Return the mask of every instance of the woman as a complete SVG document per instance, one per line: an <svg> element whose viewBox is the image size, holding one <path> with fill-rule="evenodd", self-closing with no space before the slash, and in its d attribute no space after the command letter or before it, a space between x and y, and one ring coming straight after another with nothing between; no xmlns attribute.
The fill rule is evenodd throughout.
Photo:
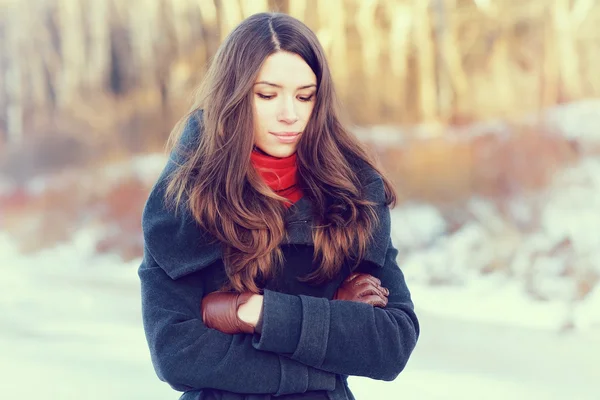
<svg viewBox="0 0 600 400"><path fill-rule="evenodd" d="M144 326L155 370L160 378L184 393L181 399L354 399L346 383L349 374L390 381L399 376L417 342L419 329L408 289L395 260L398 251L391 245L389 207L396 199L391 186L369 160L363 149L338 121L332 81L324 53L314 33L299 21L287 15L262 13L244 20L224 41L213 61L192 110L173 131L171 157L148 199L143 213L144 257L140 270Z"/></svg>

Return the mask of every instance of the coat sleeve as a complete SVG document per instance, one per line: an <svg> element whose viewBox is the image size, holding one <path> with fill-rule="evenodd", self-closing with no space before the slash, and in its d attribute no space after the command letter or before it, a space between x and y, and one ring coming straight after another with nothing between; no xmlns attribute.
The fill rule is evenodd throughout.
<svg viewBox="0 0 600 400"><path fill-rule="evenodd" d="M201 318L200 303L204 294L202 273L196 273L174 280L169 277L146 249L144 258L138 272L141 282L143 324L153 364L158 377L180 391L209 388L248 394L269 394L278 395L318 390L335 390L335 374L317 369L278 354L259 351L252 346L252 336L244 334L229 335L205 326Z"/></svg>
<svg viewBox="0 0 600 400"><path fill-rule="evenodd" d="M142 319L153 365L158 377L178 391L196 390L208 388L246 394L263 394L282 395L317 390L335 390L336 375L277 354L259 351L252 346L252 336L243 334L231 335L206 327L201 319L200 301L206 293L208 269L219 256L218 246L206 244L205 235L186 212L175 214L166 208L163 202L165 179L175 168L189 148L197 144L199 119L193 117L188 123L175 151L173 151L163 172L152 190L144 208L142 223L144 235L144 256L138 271L141 284Z"/></svg>
<svg viewBox="0 0 600 400"><path fill-rule="evenodd" d="M405 367L416 344L420 330L410 293L402 272L396 262L397 251L393 245L388 231L386 240L387 248L381 265L371 262L362 262L362 272L370 273L381 280L383 286L390 290L386 308L381 308L362 303L328 299L301 295L297 296L265 290L264 294L261 333L253 335L253 345L256 349L283 355L306 365L344 375L364 376L379 380L393 381ZM383 192L383 184L380 180L373 185ZM378 211L387 213L383 218L389 220L389 207Z"/></svg>

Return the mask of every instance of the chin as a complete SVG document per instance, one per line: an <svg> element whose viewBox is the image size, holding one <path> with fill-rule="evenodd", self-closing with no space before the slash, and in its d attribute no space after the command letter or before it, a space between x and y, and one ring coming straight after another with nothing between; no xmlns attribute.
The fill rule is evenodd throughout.
<svg viewBox="0 0 600 400"><path fill-rule="evenodd" d="M274 146L266 148L261 148L261 150L265 152L267 154L273 157L280 158L284 158L288 157L292 155L296 152L296 147L282 146Z"/></svg>

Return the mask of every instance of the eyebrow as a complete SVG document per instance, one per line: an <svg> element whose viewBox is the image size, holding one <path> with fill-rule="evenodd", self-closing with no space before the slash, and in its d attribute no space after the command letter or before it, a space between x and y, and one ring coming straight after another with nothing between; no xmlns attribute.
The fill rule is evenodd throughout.
<svg viewBox="0 0 600 400"><path fill-rule="evenodd" d="M282 86L271 82L265 81L258 81L260 82L256 82L255 85L263 84L279 88L283 88ZM306 84L308 85L304 85L300 86L297 88L298 90L305 89L313 87L316 87L316 84Z"/></svg>

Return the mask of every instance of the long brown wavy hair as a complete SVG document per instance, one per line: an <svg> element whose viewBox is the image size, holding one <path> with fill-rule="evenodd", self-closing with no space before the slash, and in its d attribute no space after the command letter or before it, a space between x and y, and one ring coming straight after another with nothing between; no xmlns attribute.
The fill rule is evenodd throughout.
<svg viewBox="0 0 600 400"><path fill-rule="evenodd" d="M297 147L298 179L304 194L312 203L314 214L313 218L314 260L319 267L300 281L320 284L333 278L348 259L357 262L363 257L377 219L372 202L366 201L356 170L355 159L379 172L384 181L387 205L396 203L396 196L390 183L378 170L360 143L342 126L331 76L324 52L316 36L306 25L290 16L278 13L260 13L247 18L230 33L219 48L199 89L189 114L180 120L171 133L168 144L171 150L175 148L187 120L199 110L203 109L202 131L198 144L171 176L167 188L167 199L177 207L184 201L199 225L223 244L223 260L229 281L224 289L261 293L260 283L271 277L283 263L280 245L286 234L284 198L277 195L266 185L252 166L250 157L254 146L253 93L252 88L260 68L267 57L278 51L294 53L302 57L317 77L317 91L314 110Z"/></svg>

